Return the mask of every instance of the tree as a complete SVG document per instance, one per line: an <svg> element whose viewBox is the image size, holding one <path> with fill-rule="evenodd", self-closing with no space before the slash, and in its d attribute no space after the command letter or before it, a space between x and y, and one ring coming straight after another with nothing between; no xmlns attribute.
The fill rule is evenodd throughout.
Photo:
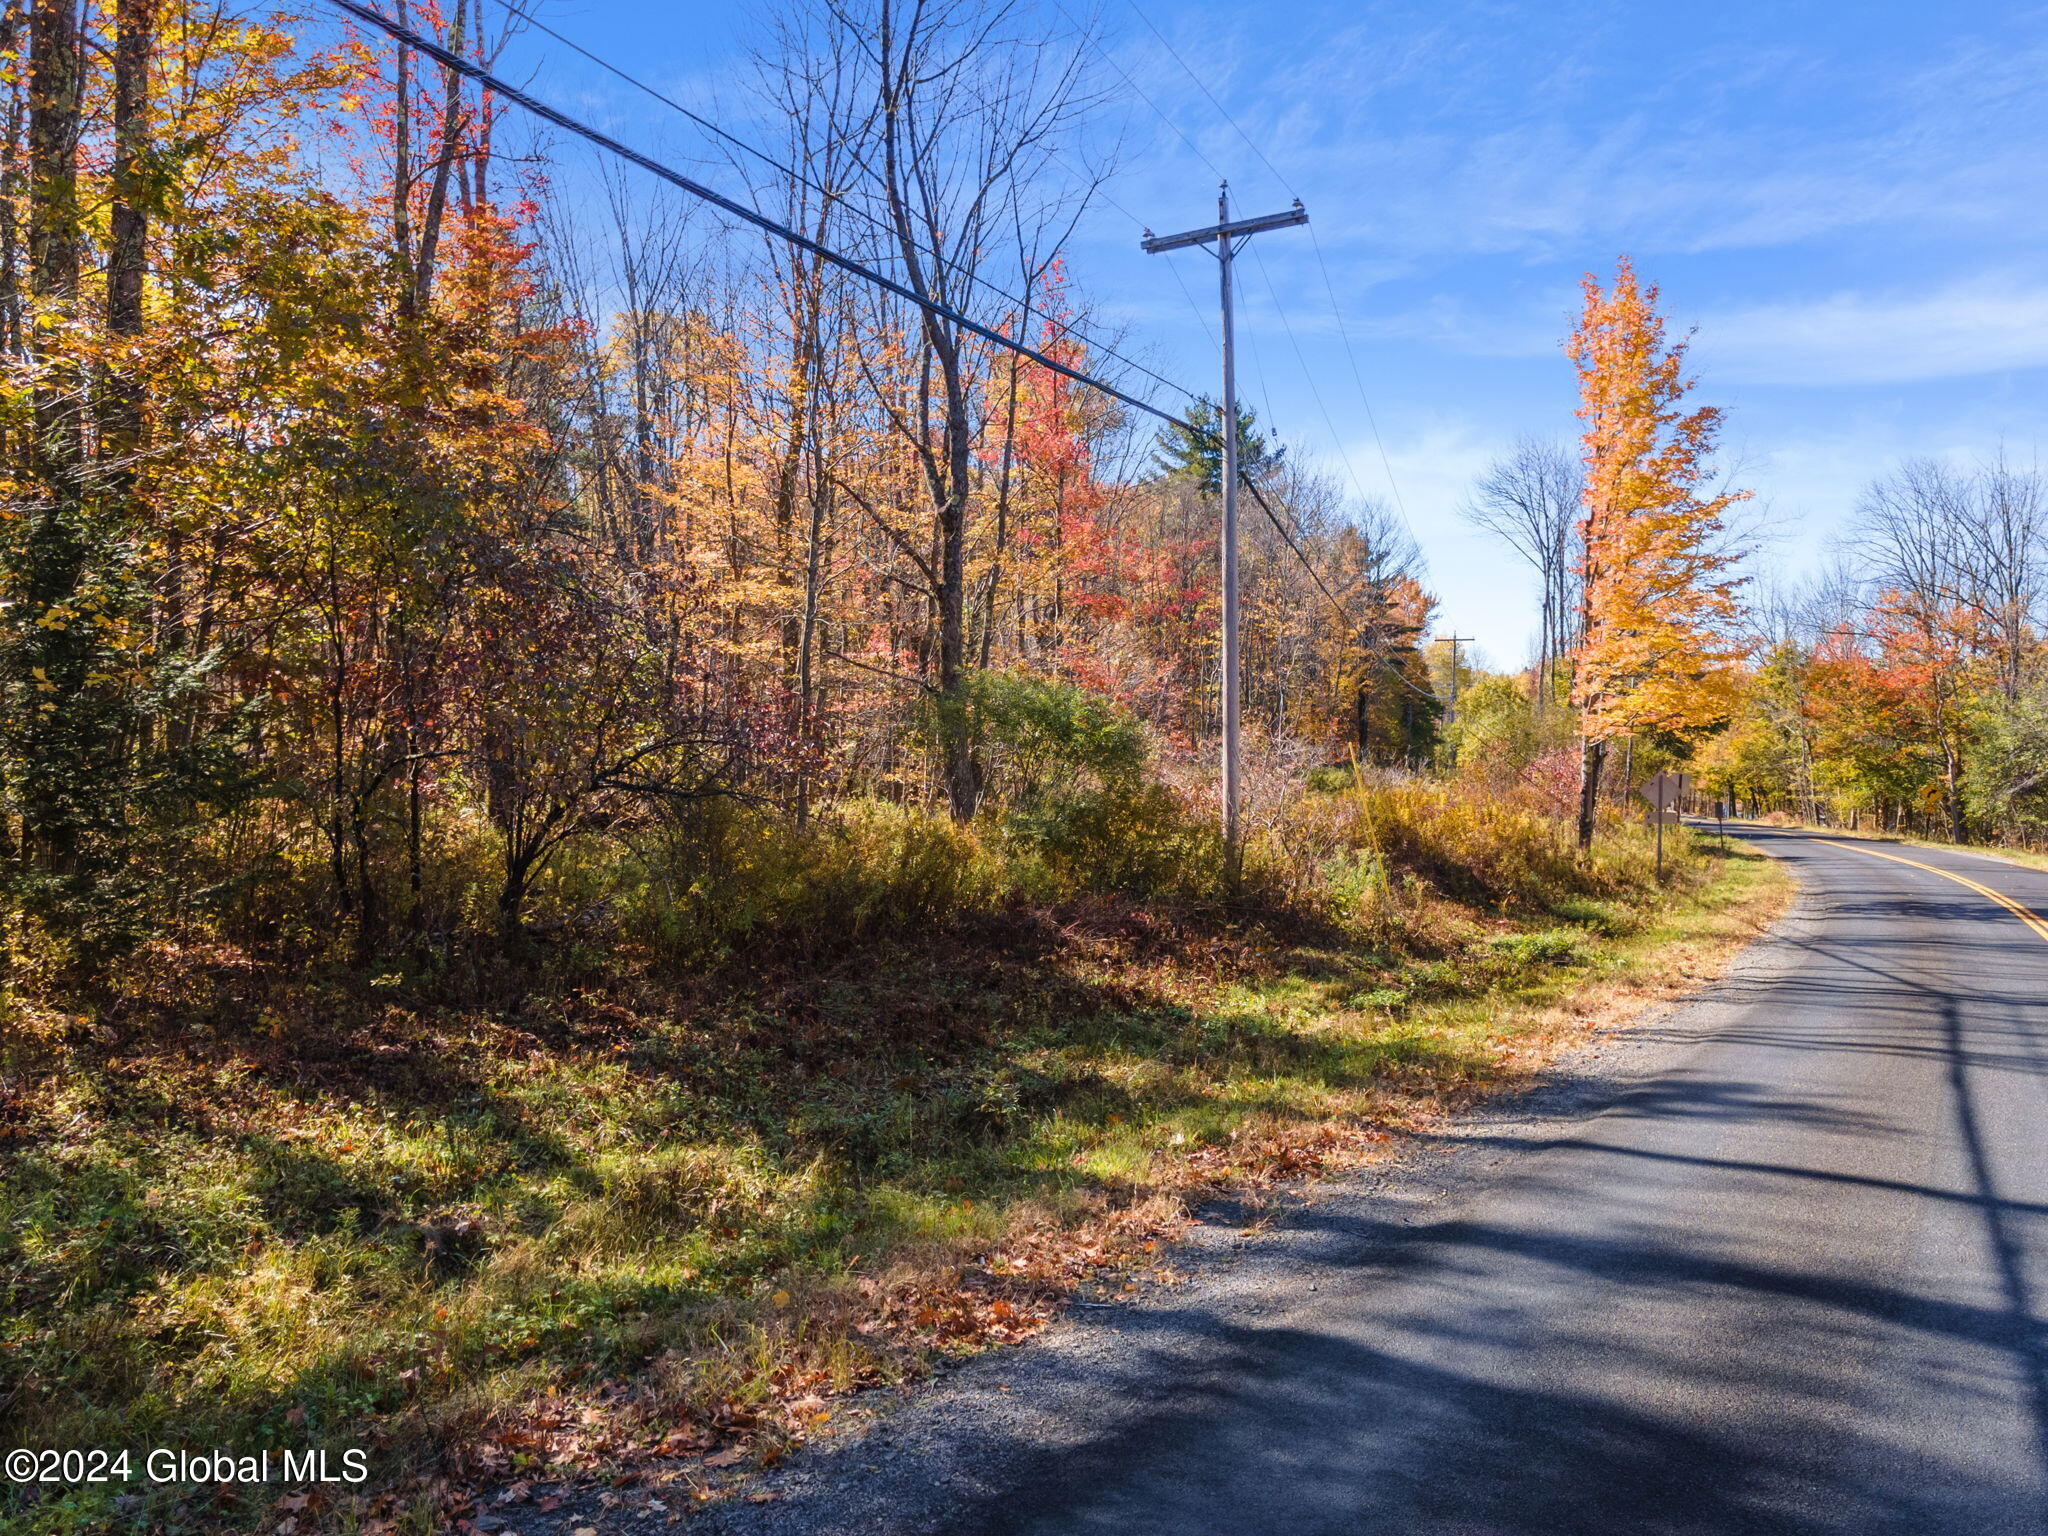
<svg viewBox="0 0 2048 1536"><path fill-rule="evenodd" d="M1578 643L1579 573L1582 562L1580 523L1583 513L1582 467L1563 444L1525 435L1483 472L1461 510L1466 521L1504 541L1537 572L1541 596L1535 704L1540 709L1553 703L1564 663Z"/></svg>
<svg viewBox="0 0 2048 1536"><path fill-rule="evenodd" d="M1054 158L1084 105L1080 46L1049 48L1010 37L1008 0L954 0L907 4L901 0L828 0L838 46L865 65L870 96L856 125L857 189L886 235L885 252L900 281L921 302L914 320L922 377L913 401L891 415L915 455L932 519L927 551L902 538L903 553L919 565L931 605L930 684L938 709L941 776L953 816L971 818L981 791L972 727L969 550L975 509L975 448L982 428L976 376L984 345L944 312L972 315L991 327L1003 318L977 276L1025 221L1060 222Z"/></svg>
<svg viewBox="0 0 2048 1536"><path fill-rule="evenodd" d="M1199 399L1188 408L1183 420L1163 425L1156 434L1153 467L1162 476L1187 480L1210 494L1220 494L1222 474L1221 406L1211 400ZM1283 467L1286 449L1256 426L1257 414L1250 406L1239 404L1238 467L1243 477L1261 483Z"/></svg>
<svg viewBox="0 0 2048 1536"><path fill-rule="evenodd" d="M1625 257L1606 291L1590 274L1583 281L1584 308L1566 347L1578 373L1584 473L1579 647L1574 657L1572 697L1584 736L1578 838L1582 850L1591 844L1601 771L1609 741L1642 731L1693 734L1727 718L1746 645L1735 635L1740 579L1731 572L1740 555L1727 547L1724 513L1747 492L1710 490L1706 484L1722 413L1715 407L1681 410L1693 383L1685 376L1685 342L1667 345L1655 287L1643 288Z"/></svg>
<svg viewBox="0 0 2048 1536"><path fill-rule="evenodd" d="M7 802L19 832L10 882L17 897L52 930L73 938L106 925L133 878L126 865L139 667L132 560L134 528L126 498L97 495L90 458L91 342L80 278L86 238L80 180L87 60L76 0L36 5L31 18L28 85L26 370L29 419L9 435L20 449L5 549L5 726ZM116 230L115 319L132 331L127 295L134 281L132 228L124 217ZM117 106L124 146L133 148L135 19L130 9L126 45L118 49L127 91Z"/></svg>
<svg viewBox="0 0 2048 1536"><path fill-rule="evenodd" d="M1969 782L1972 735L1987 727L2009 743L2030 739L2024 721L2017 716L2036 670L2044 602L2048 602L2048 497L2038 473L2017 470L2002 458L1972 470L1929 459L1910 460L1868 485L1858 505L1855 544L1866 589L1864 626L1888 665L1913 689L1924 723L1925 739L1938 759L1941 804L1952 836L1960 842L1969 836L1969 806L2000 803L1996 785L1979 795ZM1981 760L2002 763L2001 774L2014 765L2002 752Z"/></svg>

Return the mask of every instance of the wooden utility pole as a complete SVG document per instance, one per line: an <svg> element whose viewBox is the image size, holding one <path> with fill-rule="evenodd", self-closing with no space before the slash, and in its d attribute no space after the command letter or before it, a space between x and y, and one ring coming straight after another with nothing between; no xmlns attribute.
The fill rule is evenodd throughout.
<svg viewBox="0 0 2048 1536"><path fill-rule="evenodd" d="M1454 635L1442 637L1450 645L1449 694L1446 728L1455 728L1458 718L1458 694L1459 690L1458 647L1461 643L1471 643L1474 638ZM1451 762L1456 763L1456 745L1454 739L1451 746Z"/></svg>
<svg viewBox="0 0 2048 1536"><path fill-rule="evenodd" d="M1222 760L1221 818L1229 876L1234 885L1240 866L1240 776L1238 508L1238 413L1235 387L1233 261L1237 249L1256 233L1304 224L1309 219L1299 200L1286 212L1234 221L1230 217L1227 182L1219 189L1217 225L1158 238L1146 231L1141 246L1147 254L1159 254L1189 246L1212 245L1220 270L1222 373L1221 435L1223 508L1221 538L1222 630L1221 642Z"/></svg>

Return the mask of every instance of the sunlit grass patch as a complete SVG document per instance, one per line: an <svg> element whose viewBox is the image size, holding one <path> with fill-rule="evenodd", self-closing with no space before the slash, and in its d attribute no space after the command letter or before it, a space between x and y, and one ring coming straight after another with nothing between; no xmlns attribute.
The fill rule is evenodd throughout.
<svg viewBox="0 0 2048 1536"><path fill-rule="evenodd" d="M1776 871L1755 854L1718 858L1674 839L1674 886L1652 886L1639 833L1618 835L1590 870L1537 845L1556 831L1517 813L1470 814L1420 786L1412 803L1384 788L1288 835L1326 852L1370 831L1387 879L1329 886L1265 865L1266 893L1244 907L1034 903L836 949L807 937L792 958L766 947L709 981L643 967L560 968L493 997L436 996L421 983L351 990L293 979L196 1032L150 1018L26 1012L8 1039L7 1163L0 1171L0 1382L12 1444L369 1445L383 1491L431 1471L453 1481L582 1469L674 1448L770 1450L802 1437L828 1395L917 1373L932 1357L1023 1337L1079 1286L1107 1282L1208 1191L1344 1167L1374 1154L1389 1133L1525 1077L1558 1042L1725 951L1774 897ZM87 1531L107 1521L111 1494L8 1510L23 1531ZM230 1529L249 1509L164 1495L148 1512L171 1530ZM1469 838L1523 841L1455 880L1440 876ZM362 1520L397 1519L418 1487L356 1510Z"/></svg>

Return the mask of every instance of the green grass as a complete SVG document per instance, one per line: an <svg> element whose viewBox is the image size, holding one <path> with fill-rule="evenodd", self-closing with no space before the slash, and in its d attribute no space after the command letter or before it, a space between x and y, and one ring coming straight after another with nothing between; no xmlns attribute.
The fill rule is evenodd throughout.
<svg viewBox="0 0 2048 1536"><path fill-rule="evenodd" d="M9 1022L0 1113L0 1394L9 1446L368 1447L382 1502L333 1500L321 1518L341 1529L431 1529L437 1505L409 1502L429 1471L464 1481L629 1458L684 1424L698 1443L787 1444L838 1393L915 1374L935 1355L1014 1337L1088 1276L1110 1272L1187 1202L1215 1185L1344 1165L1386 1132L1515 1080L1601 1006L1667 984L1737 941L1783 885L1770 860L1679 844L1665 892L1639 878L1646 854L1624 836L1567 892L1538 849L1516 864L1458 865L1450 813L1383 802L1366 864L1353 857L1321 891L1236 910L1108 901L1008 908L783 956L763 941L705 977L585 956L467 987L309 973L165 947L138 968L134 1006L100 1015L24 1005ZM112 1527L118 1486L0 1507L24 1536ZM252 1517L252 1506L183 1489L152 1494L128 1517L172 1530L217 1531Z"/></svg>

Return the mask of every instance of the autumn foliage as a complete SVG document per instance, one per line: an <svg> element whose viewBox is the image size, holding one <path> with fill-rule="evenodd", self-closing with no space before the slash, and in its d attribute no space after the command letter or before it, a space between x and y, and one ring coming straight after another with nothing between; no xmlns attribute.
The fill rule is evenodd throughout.
<svg viewBox="0 0 2048 1536"><path fill-rule="evenodd" d="M1740 578L1731 573L1738 555L1728 547L1725 513L1748 493L1711 488L1712 460L1721 414L1714 406L1683 409L1693 382L1685 375L1685 342L1667 344L1655 286L1644 287L1625 258L1608 288L1587 276L1582 314L1566 347L1578 374L1584 472L1580 624L1570 692L1587 744L1581 823L1581 844L1591 837L1593 804L1606 742L1651 731L1691 736L1728 718L1746 646L1738 636Z"/></svg>

